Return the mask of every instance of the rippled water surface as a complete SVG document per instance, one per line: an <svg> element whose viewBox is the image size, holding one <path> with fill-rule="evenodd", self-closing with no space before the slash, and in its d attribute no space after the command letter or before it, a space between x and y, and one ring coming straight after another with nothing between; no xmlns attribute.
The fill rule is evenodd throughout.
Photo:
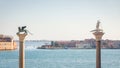
<svg viewBox="0 0 120 68"><path fill-rule="evenodd" d="M61 49L55 50L57 49L52 50L48 49L34 49L30 48L32 49L26 49L25 52L25 68L95 68L96 66L95 67L96 61L96 50L94 49ZM102 49L102 68L120 68L120 50L118 49ZM18 50L13 50L15 51L0 51L0 68L18 68L19 61L18 57L19 58Z"/></svg>

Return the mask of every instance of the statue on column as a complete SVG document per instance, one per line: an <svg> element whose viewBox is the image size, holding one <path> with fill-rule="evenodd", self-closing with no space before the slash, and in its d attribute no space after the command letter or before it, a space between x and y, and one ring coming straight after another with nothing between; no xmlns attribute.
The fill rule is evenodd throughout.
<svg viewBox="0 0 120 68"><path fill-rule="evenodd" d="M22 32L26 34L28 33L26 29L25 30L26 26L21 26L23 27L18 27L18 34L22 33Z"/></svg>
<svg viewBox="0 0 120 68"><path fill-rule="evenodd" d="M98 20L96 25L96 29L91 31L92 32L103 32L103 30L99 28L100 26L100 21Z"/></svg>
<svg viewBox="0 0 120 68"><path fill-rule="evenodd" d="M96 25L96 29L99 29L100 23L100 21L98 21Z"/></svg>
<svg viewBox="0 0 120 68"><path fill-rule="evenodd" d="M32 35L33 34L26 29L27 26L21 26L23 27L18 27L18 33L16 34L25 33L23 34L28 34L28 33Z"/></svg>

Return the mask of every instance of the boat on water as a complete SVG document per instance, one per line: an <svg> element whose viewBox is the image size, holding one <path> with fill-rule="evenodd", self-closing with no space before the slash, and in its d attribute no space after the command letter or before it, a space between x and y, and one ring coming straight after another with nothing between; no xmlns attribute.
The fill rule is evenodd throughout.
<svg viewBox="0 0 120 68"><path fill-rule="evenodd" d="M12 36L11 36L0 34L0 50L13 50L17 49L17 45L15 41L14 41Z"/></svg>

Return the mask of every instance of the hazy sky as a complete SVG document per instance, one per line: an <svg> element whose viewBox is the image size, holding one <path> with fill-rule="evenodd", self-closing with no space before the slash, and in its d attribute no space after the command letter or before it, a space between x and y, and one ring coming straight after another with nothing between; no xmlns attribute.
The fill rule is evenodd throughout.
<svg viewBox="0 0 120 68"><path fill-rule="evenodd" d="M94 37L90 31L94 29L98 20L100 19L102 29L104 29L105 34L103 37L103 39L107 39L120 40L120 0L0 0L0 34L10 35L14 36L15 40L19 38L15 35L18 31L17 27L26 25L28 30L32 33L33 33L33 35L29 35L25 38L27 39L31 39L48 40L79 40L87 38L94 38Z"/></svg>

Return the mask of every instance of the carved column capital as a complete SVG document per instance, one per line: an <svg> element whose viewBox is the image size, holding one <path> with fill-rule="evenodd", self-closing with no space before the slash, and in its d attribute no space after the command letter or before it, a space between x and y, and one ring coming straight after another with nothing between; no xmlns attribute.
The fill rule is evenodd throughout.
<svg viewBox="0 0 120 68"><path fill-rule="evenodd" d="M26 33L22 34L17 33L18 38L19 36L19 40L20 42L24 41L24 40L27 35Z"/></svg>
<svg viewBox="0 0 120 68"><path fill-rule="evenodd" d="M96 40L97 41L99 41L103 38L101 37L105 34L102 32L94 32L93 35L95 36Z"/></svg>

